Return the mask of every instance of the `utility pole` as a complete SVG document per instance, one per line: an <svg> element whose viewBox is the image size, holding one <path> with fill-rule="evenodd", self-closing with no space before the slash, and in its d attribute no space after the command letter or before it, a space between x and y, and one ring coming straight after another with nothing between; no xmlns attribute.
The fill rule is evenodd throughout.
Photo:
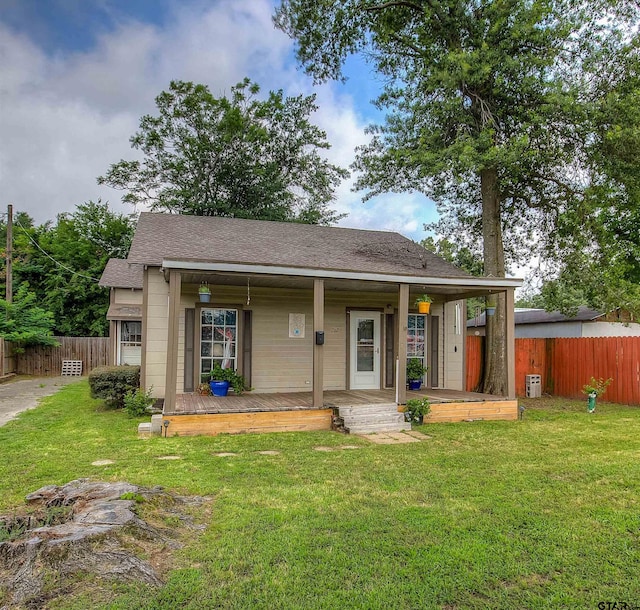
<svg viewBox="0 0 640 610"><path fill-rule="evenodd" d="M12 289L12 247L13 241L12 237L13 215L13 206L8 203L7 221L6 244L6 303L12 303L12 298L13 294Z"/></svg>

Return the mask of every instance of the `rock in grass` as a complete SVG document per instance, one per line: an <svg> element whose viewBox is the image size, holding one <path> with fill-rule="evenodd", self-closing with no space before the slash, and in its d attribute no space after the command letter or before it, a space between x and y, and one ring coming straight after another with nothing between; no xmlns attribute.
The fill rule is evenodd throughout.
<svg viewBox="0 0 640 610"><path fill-rule="evenodd" d="M56 586L51 587L52 581L62 587L65 580L77 574L88 574L97 578L108 578L123 581L138 581L157 586L162 584L161 576L149 561L138 556L150 557L180 546L175 528L170 529L152 525L138 516L137 505L152 499L156 520L177 518L187 526L194 526L185 511L189 505L202 503L206 499L178 497L158 487L150 489L123 482L114 483L98 482L81 479L59 486L46 486L28 495L26 499L31 509L27 515L0 517L0 587L5 591L5 599L13 604L25 604L44 603L45 598L57 597Z"/></svg>

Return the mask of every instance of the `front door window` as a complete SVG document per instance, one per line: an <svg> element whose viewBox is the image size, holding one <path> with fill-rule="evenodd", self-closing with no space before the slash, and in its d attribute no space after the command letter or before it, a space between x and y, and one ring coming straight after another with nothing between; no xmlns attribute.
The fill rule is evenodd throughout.
<svg viewBox="0 0 640 610"><path fill-rule="evenodd" d="M350 316L350 389L378 389L380 385L380 313L368 311L351 311Z"/></svg>

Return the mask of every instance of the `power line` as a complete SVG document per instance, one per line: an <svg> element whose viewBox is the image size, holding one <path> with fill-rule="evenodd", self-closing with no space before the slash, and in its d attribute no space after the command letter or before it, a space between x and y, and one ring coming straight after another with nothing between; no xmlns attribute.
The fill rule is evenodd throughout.
<svg viewBox="0 0 640 610"><path fill-rule="evenodd" d="M34 246L39 250L52 261L57 265L62 268L69 272L73 275L87 279L95 282L99 282L100 280L90 276L77 272L58 261L49 254L36 242L22 225L16 215L14 219L17 224L22 230Z"/></svg>

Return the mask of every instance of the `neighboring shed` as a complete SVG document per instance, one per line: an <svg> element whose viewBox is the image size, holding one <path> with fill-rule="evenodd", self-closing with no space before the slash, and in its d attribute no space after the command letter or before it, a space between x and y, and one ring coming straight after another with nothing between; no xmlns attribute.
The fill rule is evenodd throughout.
<svg viewBox="0 0 640 610"><path fill-rule="evenodd" d="M523 308L515 308L515 338L557 338L564 337L569 338L592 337L621 336L640 336L640 326L627 311L617 309L607 314L584 306L580 306L575 316L568 316L558 311L548 312L543 309ZM467 335L485 336L485 312L478 316L467 321Z"/></svg>

